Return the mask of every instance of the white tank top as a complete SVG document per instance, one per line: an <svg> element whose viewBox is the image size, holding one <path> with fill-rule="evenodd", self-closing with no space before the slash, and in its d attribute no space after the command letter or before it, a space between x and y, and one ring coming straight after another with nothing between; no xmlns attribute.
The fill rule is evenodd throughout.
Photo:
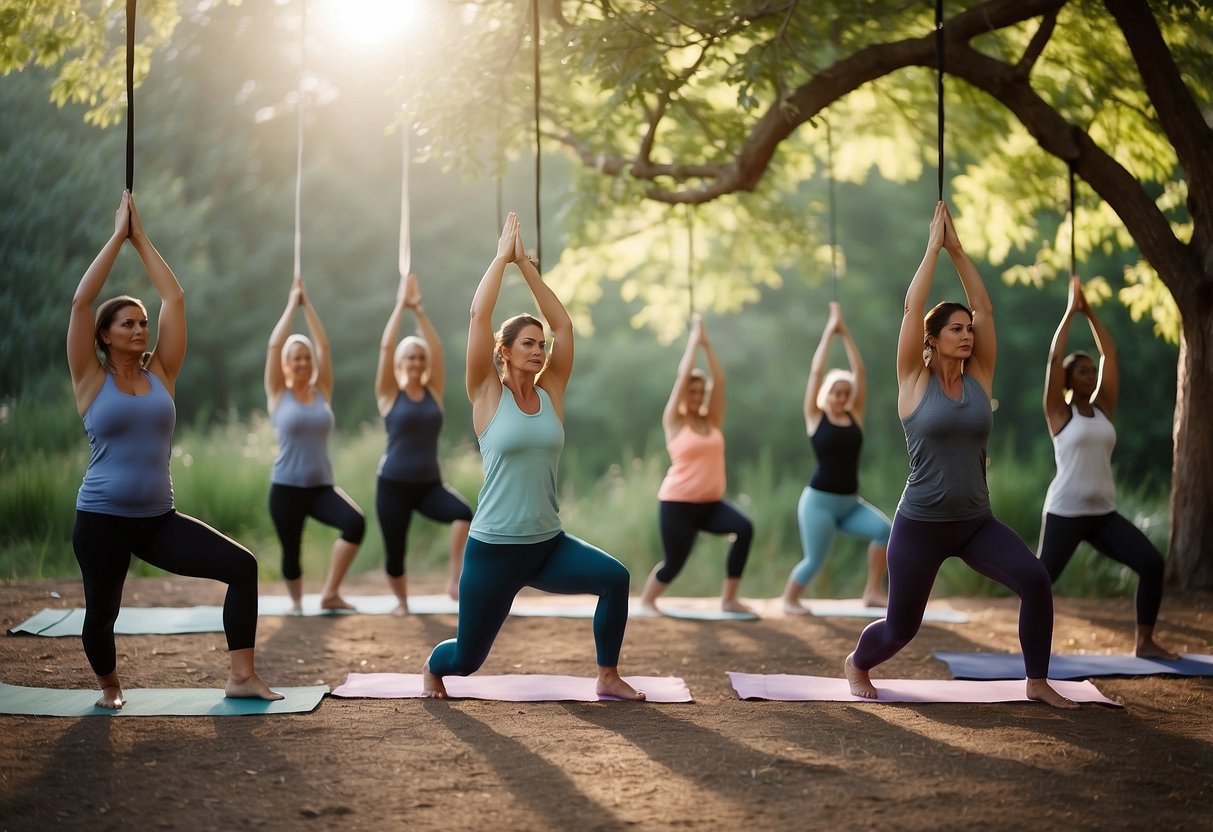
<svg viewBox="0 0 1213 832"><path fill-rule="evenodd" d="M1053 439L1057 473L1047 492L1044 508L1047 513L1065 517L1075 517L1101 515L1115 511L1115 492L1110 460L1116 437L1115 427L1097 406L1092 417L1084 417L1071 406L1071 419Z"/></svg>

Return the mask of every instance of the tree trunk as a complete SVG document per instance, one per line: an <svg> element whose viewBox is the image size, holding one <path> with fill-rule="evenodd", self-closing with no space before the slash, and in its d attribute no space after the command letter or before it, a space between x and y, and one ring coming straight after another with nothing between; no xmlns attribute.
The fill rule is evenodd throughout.
<svg viewBox="0 0 1213 832"><path fill-rule="evenodd" d="M1171 532L1167 572L1168 581L1186 589L1213 589L1213 352L1213 299L1210 292L1200 290L1210 285L1209 281L1193 280L1196 289L1176 298L1183 320L1179 359L1173 437L1174 441L1171 501Z"/></svg>

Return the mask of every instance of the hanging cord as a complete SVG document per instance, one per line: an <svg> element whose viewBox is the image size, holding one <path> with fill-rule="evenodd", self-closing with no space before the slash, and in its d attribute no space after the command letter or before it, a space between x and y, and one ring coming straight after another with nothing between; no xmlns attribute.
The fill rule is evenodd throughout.
<svg viewBox="0 0 1213 832"><path fill-rule="evenodd" d="M937 95L938 107L937 124L938 158L938 201L944 201L944 171L945 167L944 142L945 113L944 106L945 43L944 34L943 0L936 0L935 35L938 64L937 83Z"/></svg>
<svg viewBox="0 0 1213 832"><path fill-rule="evenodd" d="M305 102L304 95L304 80L306 60L306 38L307 0L301 0L299 58L299 76L296 102L298 115L297 128L297 160L295 190L294 261L293 277L301 280L301 203L304 133Z"/></svg>
<svg viewBox="0 0 1213 832"><path fill-rule="evenodd" d="M401 278L407 277L411 270L411 245L410 222L409 183L409 174L411 162L410 141L410 129L409 124L403 125L401 192L401 200L398 267Z"/></svg>
<svg viewBox="0 0 1213 832"><path fill-rule="evenodd" d="M535 173L534 206L536 233L536 268L542 261L542 229L540 195L541 185L541 154L540 109L541 92L540 87L540 20L538 0L532 0L531 11L531 23L533 43L533 90L535 137Z"/></svg>
<svg viewBox="0 0 1213 832"><path fill-rule="evenodd" d="M694 220L694 206L690 203L686 203L687 240L687 277L688 285L689 321L693 320L696 310L694 294L695 278Z"/></svg>
<svg viewBox="0 0 1213 832"><path fill-rule="evenodd" d="M828 118L825 122L826 129L828 202L829 240L831 259L832 300L838 301L838 256L835 181L834 173L832 132Z"/></svg>
<svg viewBox="0 0 1213 832"><path fill-rule="evenodd" d="M496 113L495 148L495 163L496 167L495 184L495 211L493 224L496 233L500 234L500 227L504 221L504 162L502 136L501 108L497 108Z"/></svg>
<svg viewBox="0 0 1213 832"><path fill-rule="evenodd" d="M1070 275L1077 275L1076 250L1076 227L1075 170L1073 161L1068 161L1069 179L1069 205L1071 237L1070 242Z"/></svg>
<svg viewBox="0 0 1213 832"><path fill-rule="evenodd" d="M126 190L133 191L134 160L134 48L135 42L136 0L127 0L126 7L126 76L127 110L126 163L125 181Z"/></svg>

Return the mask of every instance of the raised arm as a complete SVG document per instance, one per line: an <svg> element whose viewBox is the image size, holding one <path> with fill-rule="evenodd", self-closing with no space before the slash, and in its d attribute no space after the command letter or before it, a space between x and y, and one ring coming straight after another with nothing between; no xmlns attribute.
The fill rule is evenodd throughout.
<svg viewBox="0 0 1213 832"><path fill-rule="evenodd" d="M934 270L944 242L946 209L943 202L938 202L932 219L926 252L906 292L897 350L898 412L901 419L913 411L922 397L929 372L923 358L924 349L923 318L933 279Z"/></svg>
<svg viewBox="0 0 1213 832"><path fill-rule="evenodd" d="M839 324L841 315L839 303L831 302L829 306L829 313L818 344L812 358L806 386L803 404L803 412L807 435L813 436L824 413L818 405L818 398L828 358L829 346Z"/></svg>
<svg viewBox="0 0 1213 832"><path fill-rule="evenodd" d="M267 400L267 409L271 414L276 409L278 402L285 390L285 379L282 368L282 349L289 334L295 311L302 301L302 279L296 278L292 284L284 311L272 331L268 341L264 377L264 384Z"/></svg>
<svg viewBox="0 0 1213 832"><path fill-rule="evenodd" d="M316 388L331 402L333 382L333 375L330 346L325 329L301 282L300 283L301 297L300 304L303 310L314 349L313 357Z"/></svg>
<svg viewBox="0 0 1213 832"><path fill-rule="evenodd" d="M129 235L130 223L129 192L124 191L115 215L114 231L84 273L72 299L66 345L68 364L79 412L82 416L98 393L104 380L104 367L98 362L95 343L93 306L116 260L122 245Z"/></svg>
<svg viewBox="0 0 1213 832"><path fill-rule="evenodd" d="M969 360L965 364L965 371L974 377L984 388L987 396L992 396L992 386L996 362L997 344L992 303L978 271L963 249L956 233L952 219L945 205L945 232L944 245L955 265L965 293L967 302L973 313L973 326L974 332L973 349Z"/></svg>
<svg viewBox="0 0 1213 832"><path fill-rule="evenodd" d="M703 327L701 319L697 314L692 321L684 353L678 364L675 381L663 412L662 421L663 430L668 442L683 424L678 411L695 366L696 353L703 336Z"/></svg>
<svg viewBox="0 0 1213 832"><path fill-rule="evenodd" d="M492 316L500 291L505 266L514 259L518 224L516 215L512 212L507 217L498 244L496 254L483 275L473 298L470 313L466 366L466 391L470 400L475 406L487 391L500 389L499 378L494 360L494 334L492 324Z"/></svg>
<svg viewBox="0 0 1213 832"><path fill-rule="evenodd" d="M187 331L184 293L173 272L150 241L142 226L132 197L130 201L130 238L161 301L156 339L148 369L159 377L171 395L175 392L175 381L183 363L187 341Z"/></svg>
<svg viewBox="0 0 1213 832"><path fill-rule="evenodd" d="M1093 309L1084 299L1082 310L1086 316L1100 354L1099 375L1095 394L1091 402L1099 407L1110 420L1117 406L1119 391L1119 370L1116 346L1108 330L1095 314ZM1081 295L1081 283L1078 289Z"/></svg>
<svg viewBox="0 0 1213 832"><path fill-rule="evenodd" d="M1078 277L1073 275L1070 280L1067 308L1054 334L1050 347L1046 371L1043 399L1044 414L1050 430L1051 435L1055 435L1068 423L1070 416L1070 409L1065 399L1065 374L1063 365L1070 329L1075 317L1080 314L1085 303Z"/></svg>
<svg viewBox="0 0 1213 832"><path fill-rule="evenodd" d="M437 331L424 311L419 284L413 274L412 290L409 296L408 305L415 315L418 331L427 344L429 353L429 371L428 387L435 400L441 405L445 390L445 360L442 345Z"/></svg>
<svg viewBox="0 0 1213 832"><path fill-rule="evenodd" d="M572 320L563 304L555 293L543 280L538 270L526 255L520 231L515 237L515 262L530 290L541 316L547 324L552 334L552 342L545 365L536 378L536 384L548 393L559 416L563 419L563 396L572 372L574 357L574 334Z"/></svg>
<svg viewBox="0 0 1213 832"><path fill-rule="evenodd" d="M710 397L708 403L707 421L718 429L722 428L726 410L727 399L726 394L726 380L724 370L714 350L701 321L701 332L700 343L703 348L712 380Z"/></svg>
<svg viewBox="0 0 1213 832"><path fill-rule="evenodd" d="M846 325L839 307L837 330L841 338L853 378L852 393L850 405L852 415L862 428L866 404L866 369L859 351Z"/></svg>
<svg viewBox="0 0 1213 832"><path fill-rule="evenodd" d="M401 319L406 306L410 285L416 282L415 275L401 276L394 305L381 337L376 375L375 390L377 407L381 417L386 416L390 411L399 390L395 372L395 352L397 336Z"/></svg>

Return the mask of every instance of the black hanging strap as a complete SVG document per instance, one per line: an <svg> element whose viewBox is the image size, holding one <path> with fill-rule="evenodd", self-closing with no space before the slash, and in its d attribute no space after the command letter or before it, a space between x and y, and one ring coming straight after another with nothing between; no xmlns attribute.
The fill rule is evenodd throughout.
<svg viewBox="0 0 1213 832"><path fill-rule="evenodd" d="M944 139L945 114L944 103L945 45L944 33L943 0L936 0L935 37L938 63L937 88L938 113L937 117L938 155L938 201L944 201L944 172L945 168Z"/></svg>
<svg viewBox="0 0 1213 832"><path fill-rule="evenodd" d="M127 0L126 7L126 71L127 117L126 159L125 186L128 191L133 191L134 157L134 54L136 10L136 0Z"/></svg>
<svg viewBox="0 0 1213 832"><path fill-rule="evenodd" d="M687 272L688 288L689 320L693 320L696 310L694 294L695 278L694 220L694 204L687 202L686 207L687 237Z"/></svg>
<svg viewBox="0 0 1213 832"><path fill-rule="evenodd" d="M1074 164L1072 160L1068 162L1069 182L1069 208L1071 232L1070 245L1070 275L1078 275L1076 260L1076 225L1075 172Z"/></svg>
<svg viewBox="0 0 1213 832"><path fill-rule="evenodd" d="M297 160L295 190L294 265L293 275L295 279L301 278L301 200L305 111L304 80L306 61L306 36L307 0L301 0L300 40L299 59L299 75L296 106L298 115L297 128Z"/></svg>
<svg viewBox="0 0 1213 832"><path fill-rule="evenodd" d="M538 0L532 0L531 11L531 23L533 43L533 94L535 141L535 166L534 208L536 229L536 265L542 264L542 231L540 195L541 185L541 154L540 109L541 92L540 85L540 20Z"/></svg>
<svg viewBox="0 0 1213 832"><path fill-rule="evenodd" d="M829 240L831 260L832 300L838 301L838 251L835 182L834 173L832 132L828 118L825 122L826 129L828 202Z"/></svg>

